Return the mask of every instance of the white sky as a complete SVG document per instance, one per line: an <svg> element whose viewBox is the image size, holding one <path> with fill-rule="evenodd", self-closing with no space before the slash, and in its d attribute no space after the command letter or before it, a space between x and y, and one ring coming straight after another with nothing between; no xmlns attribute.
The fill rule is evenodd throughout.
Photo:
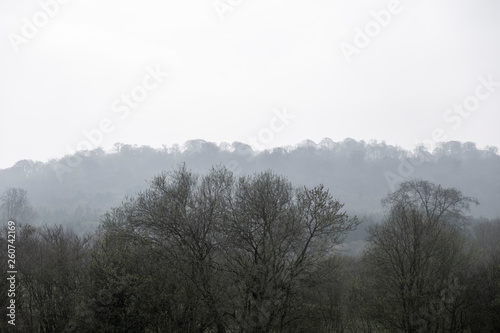
<svg viewBox="0 0 500 333"><path fill-rule="evenodd" d="M81 131L96 129L104 118L113 122L113 130L103 135L102 146L107 150L116 142L159 147L198 138L219 143L238 141L250 143L248 138L269 127L275 110L285 108L296 117L263 146L293 145L308 138L317 142L327 136L337 142L347 137L367 141L375 139L412 149L418 142L431 139L434 129L442 128L448 140L473 141L481 147L488 145L500 146L500 86L466 118L450 113L461 120L447 122L442 118L447 110L474 93L481 76L500 82L500 3L496 0L400 0L401 13L392 15L390 23L348 62L340 49L342 41L354 45L355 30L374 20L370 12L385 9L392 0L241 0L220 0L219 3L233 3L231 11L225 12L223 21L213 6L214 0L161 1L157 0L68 0L33 37L25 39L16 52L11 41L13 33L22 38L25 22L41 16L41 4L57 0L26 1L0 0L0 168L9 167L21 159L46 160L71 153L85 138ZM112 107L113 103L143 82L148 66L168 71L170 75L122 120Z"/></svg>

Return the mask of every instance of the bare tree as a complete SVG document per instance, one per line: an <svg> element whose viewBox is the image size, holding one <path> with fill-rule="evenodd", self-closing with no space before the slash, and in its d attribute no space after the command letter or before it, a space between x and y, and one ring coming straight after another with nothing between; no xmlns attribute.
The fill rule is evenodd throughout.
<svg viewBox="0 0 500 333"><path fill-rule="evenodd" d="M391 210L396 209L403 209L407 211L411 209L419 212L427 224L445 224L458 226L465 221L465 217L464 212L469 211L471 204L480 204L475 198L463 196L461 192L453 188L444 188L439 185L423 180L410 180L400 184L399 188L382 200L383 205L387 207Z"/></svg>
<svg viewBox="0 0 500 333"><path fill-rule="evenodd" d="M474 271L469 283L471 287L468 296L470 307L469 316L471 331L486 332L496 332L500 331L500 318L498 315L500 312L500 219L490 220L485 219L475 222L474 229L475 236L473 240L480 251L480 257L475 263Z"/></svg>
<svg viewBox="0 0 500 333"><path fill-rule="evenodd" d="M424 181L413 181L402 183L398 190L388 196L383 202L389 207L388 217L383 224L371 228L369 240L371 244L365 256L372 278L371 285L373 292L371 306L372 315L387 328L395 332L458 332L462 330L460 316L464 312L462 288L465 274L473 259L465 243L465 238L457 228L465 218L463 214L469 207L469 203L477 203L476 199L466 197L454 189L444 189L440 186Z"/></svg>
<svg viewBox="0 0 500 333"><path fill-rule="evenodd" d="M29 202L26 190L19 188L9 188L0 196L0 210L1 218L6 221L12 220L17 222L30 223L35 216L35 212Z"/></svg>
<svg viewBox="0 0 500 333"><path fill-rule="evenodd" d="M222 240L220 249L226 259L224 266L234 281L234 297L230 299L234 312L234 317L242 332L261 332L282 331L291 332L294 328L290 312L297 303L298 290L301 286L301 280L309 276L318 265L327 258L334 246L342 242L347 232L355 228L358 222L355 218L351 219L342 211L343 205L337 201L321 186L312 189L302 188L295 188L285 179L269 172L265 172L252 177L240 178L228 207L228 215L223 224Z"/></svg>
<svg viewBox="0 0 500 333"><path fill-rule="evenodd" d="M19 278L17 300L19 307L19 321L18 325L22 331L37 332L55 332L70 331L75 324L80 302L84 299L85 287L88 280L87 275L87 267L89 263L89 251L91 240L89 236L79 237L72 232L60 226L37 228L24 224L19 231L20 240L18 250L18 266Z"/></svg>
<svg viewBox="0 0 500 333"><path fill-rule="evenodd" d="M153 266L159 263L167 265L168 273L161 276L153 274L150 280L163 285L167 284L171 290L162 301L168 305L162 311L161 315L167 317L167 324L161 329L187 331L203 331L209 328L221 332L226 332L227 302L223 277L218 268L218 254L215 247L216 241L216 232L227 195L233 180L231 174L223 169L215 169L208 175L201 179L187 170L183 164L178 170L157 176L152 180L150 188L105 217L103 230L105 239L120 238L125 241L128 253L141 253L142 266ZM129 259L117 252L113 257L99 259L105 261L112 260L121 261L123 268L129 274L135 277L137 265L131 265L125 262L136 258ZM105 252L114 252L115 244ZM155 262L144 259L144 253Z"/></svg>
<svg viewBox="0 0 500 333"><path fill-rule="evenodd" d="M169 322L176 326L167 328L186 331L249 332L294 332L292 310L303 305L297 299L302 282L331 254L334 246L342 242L347 232L357 226L358 220L349 218L342 210L343 205L336 201L321 185L312 189L294 187L284 178L268 172L236 180L232 173L222 167L215 168L202 178L193 174L183 165L177 171L154 178L149 189L106 216L102 229L106 235L125 240L128 255L116 253L115 260L121 261L131 253L151 253L147 256L168 265L169 275L151 276L150 280L162 283L168 278L173 290L165 299L171 305L161 315L169 318ZM134 276L136 264L122 263L125 274ZM106 262L105 253L109 250L103 249L101 258ZM184 310L180 314L174 306Z"/></svg>

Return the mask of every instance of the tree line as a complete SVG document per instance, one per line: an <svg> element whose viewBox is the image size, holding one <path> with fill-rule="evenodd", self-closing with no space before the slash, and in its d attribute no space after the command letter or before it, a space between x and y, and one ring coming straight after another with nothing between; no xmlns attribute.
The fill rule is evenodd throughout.
<svg viewBox="0 0 500 333"><path fill-rule="evenodd" d="M125 200L102 216L97 232L81 236L64 226L35 227L25 222L34 215L25 190L10 187L0 198L0 217L4 225L9 220L17 221L18 229L16 245L18 276L16 298L17 314L16 331L25 332L402 332L500 332L500 220L482 220L471 225L466 214L478 200L464 195L458 190L422 180L405 181L383 200L384 220L368 229L368 246L360 257L346 256L339 250L347 235L360 225L358 218L347 214L342 203L323 186L294 186L286 177L267 171L239 177L225 167L214 167L205 175L194 173L183 164L174 171L157 175L150 181L149 188ZM7 263L7 240L5 229L0 239L0 263ZM0 307L6 310L8 281L0 279ZM4 319L0 324L1 331L13 330Z"/></svg>
<svg viewBox="0 0 500 333"><path fill-rule="evenodd" d="M292 147L282 147L260 152L241 142L217 144L200 140L192 140L180 145L165 146L157 148L117 144L113 152L106 152L101 149L80 152L44 163L27 160L20 161L10 168L0 171L0 194L8 188L17 187L28 190L30 199L38 214L33 224L38 226L46 224L69 224L78 235L95 231L100 215L119 204L124 196L132 196L148 187L147 181L165 170L171 170L184 161L197 173L204 174L214 165L224 165L237 176L256 173L270 169L288 178L291 182L312 187L321 182L326 188L335 189L335 195L341 198L351 214L372 215L376 221L383 212L380 201L392 188L385 175L390 174L398 180L401 175L406 180L414 178L437 182L446 187L456 187L481 201L481 206L472 207L473 215L494 218L499 217L500 187L500 157L495 147L478 148L472 141L463 143L454 141L437 144L435 148L416 147L413 151L375 141L366 142L348 139L338 142L326 138L318 143L307 141Z"/></svg>

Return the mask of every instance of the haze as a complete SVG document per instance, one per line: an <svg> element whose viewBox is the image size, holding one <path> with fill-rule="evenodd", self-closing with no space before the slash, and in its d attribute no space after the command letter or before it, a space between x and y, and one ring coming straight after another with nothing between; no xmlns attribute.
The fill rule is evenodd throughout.
<svg viewBox="0 0 500 333"><path fill-rule="evenodd" d="M26 37L26 20L32 23L47 1L0 2L0 168L8 168L21 159L46 160L63 156L85 147L85 132L94 134L94 143L108 150L117 142L160 147L198 138L216 142L251 142L251 137L262 137L257 144L259 149L294 144L308 138L318 143L325 136L339 142L348 136L360 141L375 139L410 149L424 141L432 151L434 139L476 142L479 147L500 146L498 131L500 88L494 84L478 89L482 79L500 83L499 3L492 0L466 1L339 1L274 1L254 0L225 2L221 1L74 1L58 1L48 22L38 21L38 31ZM363 30L384 10L392 4L397 9L364 48L355 46L357 27ZM134 108L116 110L123 95L130 94L146 80L151 88ZM478 90L485 96L465 117L451 110ZM293 116L289 122L272 124L275 114L284 110ZM157 82L146 77L152 69L170 73ZM341 47L344 42L356 47L358 52L346 57ZM103 124L107 131L92 132Z"/></svg>

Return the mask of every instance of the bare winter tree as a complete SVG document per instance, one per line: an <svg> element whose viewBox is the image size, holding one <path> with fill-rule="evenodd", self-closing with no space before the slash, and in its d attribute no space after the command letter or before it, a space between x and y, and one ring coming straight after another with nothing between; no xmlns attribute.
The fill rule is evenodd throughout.
<svg viewBox="0 0 500 333"><path fill-rule="evenodd" d="M384 223L375 227L370 230L370 246L365 256L372 279L372 294L371 310L374 316L386 328L394 332L457 332L462 331L461 315L464 311L463 302L462 283L468 267L473 259L465 244L465 239L457 227L463 222L465 213L471 203L477 203L476 199L463 196L457 189L445 189L438 185L419 180L413 180L402 184L398 190L388 196L383 202L389 209L388 217Z"/></svg>
<svg viewBox="0 0 500 333"><path fill-rule="evenodd" d="M284 178L268 172L237 179L226 168L215 168L204 177L198 177L182 166L178 171L154 177L150 188L105 218L103 232L125 240L128 247L144 248L139 253L151 253L150 257L167 265L169 274L147 280L169 285L172 291L165 295L166 306L163 316L173 328L189 331L246 332L296 332L290 310L302 305L297 299L302 281L331 255L333 247L342 242L347 232L357 226L358 221L349 217L342 211L343 205L337 201L321 186L313 188L295 188ZM142 255L143 262L149 261Z"/></svg>
<svg viewBox="0 0 500 333"><path fill-rule="evenodd" d="M265 172L252 177L240 178L229 206L228 215L224 222L221 251L226 259L225 266L234 281L234 292L236 297L230 299L234 312L234 316L242 332L293 332L293 321L289 314L293 304L297 304L297 298L300 281L309 275L331 252L332 247L341 243L348 232L357 226L357 220L348 218L347 214L341 211L344 205L336 201L321 185L312 189L302 188L295 188L285 179L269 172Z"/></svg>
<svg viewBox="0 0 500 333"><path fill-rule="evenodd" d="M29 202L26 190L19 188L9 188L0 196L0 212L2 220L6 221L11 220L18 222L28 223L32 222L31 220L35 217L35 213L32 207Z"/></svg>

